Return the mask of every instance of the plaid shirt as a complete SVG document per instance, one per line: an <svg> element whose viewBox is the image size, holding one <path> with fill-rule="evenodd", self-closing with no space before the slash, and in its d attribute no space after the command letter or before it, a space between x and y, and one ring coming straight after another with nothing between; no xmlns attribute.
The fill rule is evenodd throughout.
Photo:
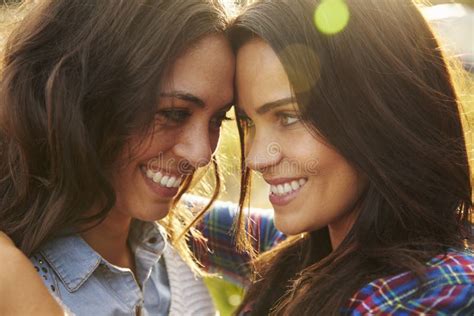
<svg viewBox="0 0 474 316"><path fill-rule="evenodd" d="M341 314L349 315L474 315L474 253L468 250L462 251L452 250L445 254L437 256L428 262L426 271L427 287L417 293L418 283L411 271L392 276L375 280L364 286L351 298L347 306L341 309ZM228 280L241 285L247 284L250 270L249 257L236 251L234 241L232 237L232 225L237 212L235 204L222 202L217 202L198 227L207 239L207 243L210 253L193 244L194 251L208 272L221 274ZM273 214L271 210L252 209L248 215L251 220L251 233L260 252L265 251L285 239L284 235L276 229L273 223Z"/></svg>
<svg viewBox="0 0 474 316"><path fill-rule="evenodd" d="M474 254L467 250L463 252L453 250L444 255L440 255L432 259L427 265L426 275L427 279L427 288L417 293L418 282L411 272L407 272L385 278L378 279L364 286L351 298L347 307L342 310L343 314L359 315L474 315Z"/></svg>
<svg viewBox="0 0 474 316"><path fill-rule="evenodd" d="M249 265L250 257L246 254L237 251L232 229L234 221L238 213L237 207L235 203L225 202L216 202L212 207L211 211L207 212L204 218L197 226L207 240L206 247L209 249L203 248L199 243L191 242L191 248L198 259L203 265L206 272L222 275L228 281L243 286L248 284L251 270ZM249 220L250 226L249 232L255 242L256 249L260 253L270 249L281 241L285 239L285 236L275 228L273 220L273 211L269 210L252 208L252 211L247 214ZM194 202L198 199L193 198Z"/></svg>

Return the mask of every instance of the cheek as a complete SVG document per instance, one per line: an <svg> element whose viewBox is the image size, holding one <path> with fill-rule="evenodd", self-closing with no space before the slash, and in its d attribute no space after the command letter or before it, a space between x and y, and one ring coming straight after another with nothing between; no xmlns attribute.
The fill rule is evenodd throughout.
<svg viewBox="0 0 474 316"><path fill-rule="evenodd" d="M178 138L178 137L182 132L186 125L184 123L183 125L175 127L169 128L162 127L155 129L154 133L151 137L151 142L152 140L153 147L162 148L170 147L171 146L175 143Z"/></svg>
<svg viewBox="0 0 474 316"><path fill-rule="evenodd" d="M316 184L320 189L321 194L320 198L329 208L334 216L338 216L347 212L354 210L355 204L359 199L366 186L365 177L349 164L345 159L338 155L327 155L326 159L322 158L320 164L319 173L315 178Z"/></svg>
<svg viewBox="0 0 474 316"><path fill-rule="evenodd" d="M149 159L161 155L165 156L173 151L174 147L179 144L187 128L189 128L185 123L181 126L170 128L162 128L158 130L152 135L150 145L143 153L139 158L139 160L144 159Z"/></svg>
<svg viewBox="0 0 474 316"><path fill-rule="evenodd" d="M126 184L134 183L133 178L134 173L130 163L125 166L122 166L114 170L109 178L116 195L116 205L120 205L124 203L124 197L126 200L127 193L131 190L130 185Z"/></svg>
<svg viewBox="0 0 474 316"><path fill-rule="evenodd" d="M321 161L325 159L326 154L323 145L317 141L306 131L290 131L286 133L280 133L277 139L278 145L281 147L283 155L288 159L290 163L299 169L299 170L307 175L311 175L317 173L319 168L321 167Z"/></svg>

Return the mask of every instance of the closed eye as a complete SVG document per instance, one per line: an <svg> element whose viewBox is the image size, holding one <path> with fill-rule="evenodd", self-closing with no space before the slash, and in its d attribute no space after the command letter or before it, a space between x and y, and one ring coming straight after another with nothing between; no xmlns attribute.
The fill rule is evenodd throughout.
<svg viewBox="0 0 474 316"><path fill-rule="evenodd" d="M158 123L164 125L175 126L180 124L186 121L192 114L192 112L187 109L183 109L171 108L169 109L163 109L156 112L156 119Z"/></svg>

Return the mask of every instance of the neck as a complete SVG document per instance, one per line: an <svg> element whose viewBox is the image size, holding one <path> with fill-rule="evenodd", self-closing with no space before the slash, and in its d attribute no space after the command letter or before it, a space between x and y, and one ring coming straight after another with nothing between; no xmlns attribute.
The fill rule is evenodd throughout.
<svg viewBox="0 0 474 316"><path fill-rule="evenodd" d="M111 211L103 222L93 228L82 233L81 236L90 246L106 260L110 263L117 266L132 269L130 270L135 271L134 256L128 243L128 237L131 221L131 217L123 215L116 211L112 210Z"/></svg>
<svg viewBox="0 0 474 316"><path fill-rule="evenodd" d="M334 250L339 246L346 236L352 227L356 219L359 211L355 210L346 214L345 214L340 218L336 221L328 225L329 232L331 243L332 249Z"/></svg>

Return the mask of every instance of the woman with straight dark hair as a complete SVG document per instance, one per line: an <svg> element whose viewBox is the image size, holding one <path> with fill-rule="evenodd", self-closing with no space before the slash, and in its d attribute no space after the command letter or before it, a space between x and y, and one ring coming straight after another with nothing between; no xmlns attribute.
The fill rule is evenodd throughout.
<svg viewBox="0 0 474 316"><path fill-rule="evenodd" d="M474 315L474 257L468 243L472 203L470 173L458 101L445 60L436 39L414 3L408 0L261 0L247 7L228 30L237 55L237 98L246 164L261 174L271 187L269 198L274 207L276 228L293 237L256 259L258 278L249 288L239 312L255 315L425 314ZM248 170L243 175L242 202L246 192Z"/></svg>
<svg viewBox="0 0 474 316"><path fill-rule="evenodd" d="M233 260L207 259L207 247L198 248L201 237L195 230L188 234L189 227L200 219L220 191L217 164L213 157L219 138L221 124L233 102L234 55L224 33L228 20L218 0L140 0L114 1L52 0L39 3L11 35L4 56L0 92L0 227L31 260L50 292L77 315L209 315L215 313L209 294L201 279L194 276L201 272L193 256L228 267ZM190 198L178 205L178 201L190 186L194 171L212 162L214 166L217 188L209 204ZM216 250L214 255L227 255L231 238L219 225L235 213L230 204L220 204L212 209L223 216L206 216L204 234L212 245L213 239L225 236L226 246ZM276 242L281 234L273 228L271 220L256 215L270 230L261 232L266 239L260 243L264 248ZM0 276L9 272L0 268Z"/></svg>

